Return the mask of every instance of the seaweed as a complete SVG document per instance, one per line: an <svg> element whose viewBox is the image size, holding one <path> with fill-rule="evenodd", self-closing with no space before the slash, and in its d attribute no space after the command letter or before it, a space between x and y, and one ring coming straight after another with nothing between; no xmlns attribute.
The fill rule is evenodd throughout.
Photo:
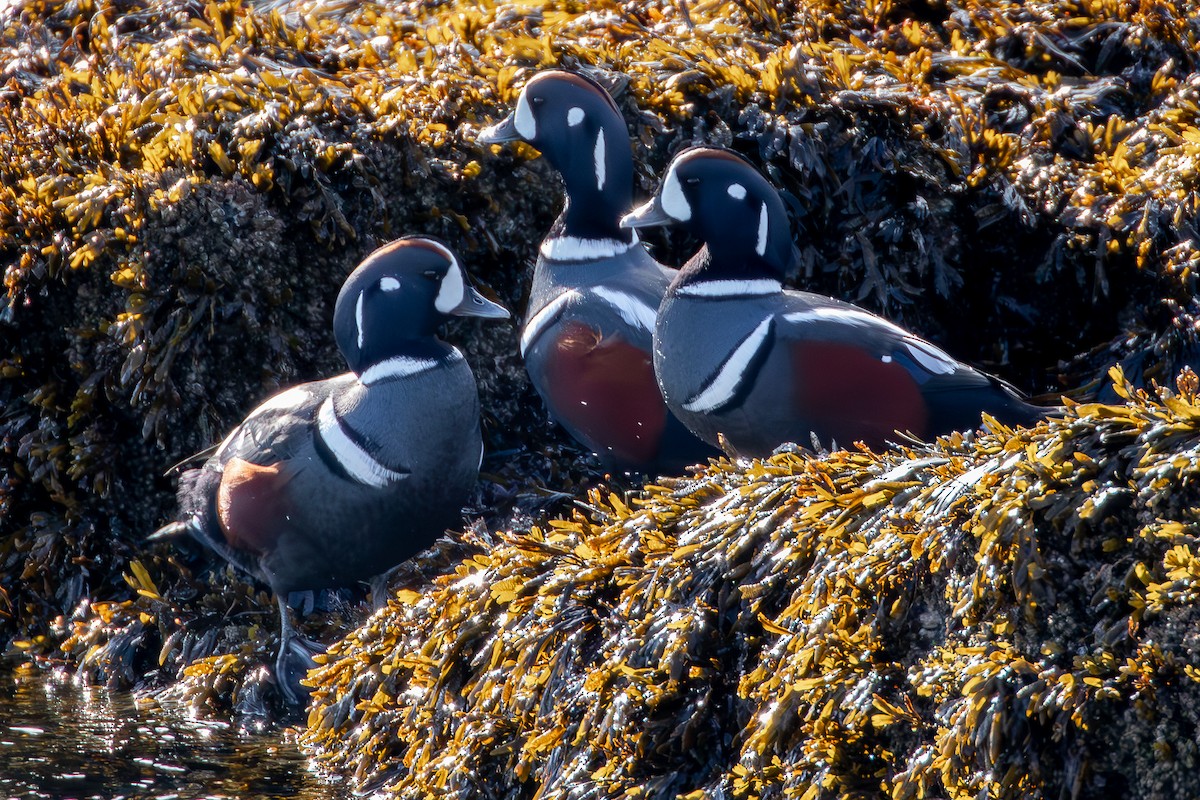
<svg viewBox="0 0 1200 800"><path fill-rule="evenodd" d="M284 385L339 370L328 324L340 280L374 245L405 232L436 234L462 254L473 274L515 309L527 290L528 263L561 205L549 171L528 148L484 155L473 142L478 128L505 111L528 76L550 65L586 71L611 88L628 122L644 191L676 150L697 141L727 144L747 156L783 190L802 257L793 284L860 302L1035 393L1121 403L1106 374L1119 363L1131 387L1149 387L1197 364L1195 280L1200 22L1185 3L864 0L807 2L468 3L295 3L21 0L0 10L0 254L5 266L0 328L0 638L33 659L69 662L87 679L160 689L184 674L186 695L226 714L240 696L270 694L256 666L262 594L193 547L143 544L174 503L164 468L213 443L255 403ZM488 457L470 516L484 521L445 553L509 548L593 487L619 495L629 478L606 475L549 423L522 373L512 331L482 336L460 324L449 332L470 358L481 386ZM742 708L728 649L717 649L660 702L680 714L689 704ZM721 754L734 751L721 728L678 726L678 741L658 730L649 737L668 754L697 741ZM362 607L351 604L312 624L327 639L357 624ZM682 263L695 243L658 233L650 242L664 262ZM710 596L687 619L718 627L728 598ZM858 752L879 754L901 733L862 729ZM719 484L766 467L728 465L688 480ZM600 636L614 588L594 595L588 636ZM660 786L703 785L704 758ZM437 555L409 592L458 563ZM913 707L928 722L932 700L919 696ZM929 599L929 618L952 609Z"/></svg>
<svg viewBox="0 0 1200 800"><path fill-rule="evenodd" d="M1200 678L1195 661L1197 472L1200 437L1200 379L1185 371L1176 391L1141 392L1114 369L1114 385L1125 404L1071 404L1064 418L1013 431L990 421L986 433L874 453L863 449L819 455L783 451L762 462L718 461L688 477L665 480L624 496L594 491L576 514L504 534L421 592L406 590L329 652L310 679L315 688L306 739L327 768L353 778L356 789L394 796L499 797L998 797L1189 796L1197 792L1192 750L1200 725Z"/></svg>

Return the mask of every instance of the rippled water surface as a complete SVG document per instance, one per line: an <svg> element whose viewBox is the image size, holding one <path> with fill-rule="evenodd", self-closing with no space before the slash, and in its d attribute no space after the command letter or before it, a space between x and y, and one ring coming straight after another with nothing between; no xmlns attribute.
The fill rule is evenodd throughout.
<svg viewBox="0 0 1200 800"><path fill-rule="evenodd" d="M307 800L345 800L351 796L349 790L316 775L292 737L278 732L262 735L245 733L220 722L197 720L159 708L138 708L131 696L75 686L40 674L14 674L0 670L0 798L158 798L303 798Z"/></svg>

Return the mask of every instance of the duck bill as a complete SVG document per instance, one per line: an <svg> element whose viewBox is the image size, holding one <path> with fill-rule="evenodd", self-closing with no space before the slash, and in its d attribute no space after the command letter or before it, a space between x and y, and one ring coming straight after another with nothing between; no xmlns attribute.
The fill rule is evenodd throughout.
<svg viewBox="0 0 1200 800"><path fill-rule="evenodd" d="M510 315L509 311L501 305L485 298L473 287L466 285L463 300L459 305L449 311L450 315L456 316L475 317L487 319L507 319Z"/></svg>
<svg viewBox="0 0 1200 800"><path fill-rule="evenodd" d="M672 217L663 209L659 198L656 196L620 219L619 226L624 229L635 229L676 224L677 220Z"/></svg>
<svg viewBox="0 0 1200 800"><path fill-rule="evenodd" d="M477 143L486 145L505 143L524 140L516 128L515 115L511 114L502 120L482 130L477 137Z"/></svg>

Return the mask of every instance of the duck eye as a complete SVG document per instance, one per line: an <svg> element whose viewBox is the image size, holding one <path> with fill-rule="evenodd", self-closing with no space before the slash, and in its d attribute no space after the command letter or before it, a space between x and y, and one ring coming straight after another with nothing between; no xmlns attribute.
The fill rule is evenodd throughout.
<svg viewBox="0 0 1200 800"><path fill-rule="evenodd" d="M437 280L441 278L441 274L438 270L432 269L431 270L427 270L422 273L424 277L430 280Z"/></svg>
<svg viewBox="0 0 1200 800"><path fill-rule="evenodd" d="M700 178L695 176L691 177L684 178L684 183L690 186L697 186L700 182Z"/></svg>
<svg viewBox="0 0 1200 800"><path fill-rule="evenodd" d="M545 98L540 96L535 96L530 98L531 102L535 105L541 105L545 102Z"/></svg>

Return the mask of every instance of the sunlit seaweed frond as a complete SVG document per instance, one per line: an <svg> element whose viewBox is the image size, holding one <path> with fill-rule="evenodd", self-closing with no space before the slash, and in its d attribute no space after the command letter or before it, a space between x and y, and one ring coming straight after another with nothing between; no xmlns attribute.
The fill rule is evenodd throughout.
<svg viewBox="0 0 1200 800"><path fill-rule="evenodd" d="M640 191L648 190L673 151L698 140L730 145L760 166L783 191L802 254L795 283L871 307L1038 393L1065 390L1115 401L1103 375L1116 362L1136 387L1198 363L1195 293L1200 23L1186 3L856 0L769 4L752 0L691 2L277 3L22 0L0 9L0 252L4 259L0 376L0 635L34 655L57 658L74 625L50 625L78 609L123 609L95 634L133 644L147 599L125 580L135 559L152 565L168 551L140 540L173 508L165 466L212 443L258 401L284 384L341 370L328 330L331 305L341 279L376 243L406 232L444 237L503 299L520 308L532 255L561 203L549 169L526 148L480 150L473 141L480 127L507 110L527 78L548 65L585 70L612 88L633 136ZM477 368L491 459L475 510L499 525L601 480L602 473L550 428L523 375L512 332L484 338L461 326L452 331ZM227 591L226 579L200 580L201 552L184 547L177 568L152 569L163 598ZM654 238L655 254L674 264L688 255L686 241ZM153 683L181 665L169 661L150 678L116 669L107 674ZM720 704L737 693L723 685L706 702ZM72 661L93 651L72 645Z"/></svg>
<svg viewBox="0 0 1200 800"><path fill-rule="evenodd" d="M689 479L670 480L625 498L594 493L574 516L501 538L422 594L406 591L335 648L311 679L316 688L307 739L327 766L389 796L502 797L976 797L1035 798L1117 792L1140 797L1152 785L1186 796L1197 787L1192 771L1161 746L1150 759L1129 757L1155 741L1190 742L1200 729L1191 627L1198 611L1196 539L1200 438L1200 380L1185 372L1178 392L1141 393L1116 372L1116 387L1127 405L1070 405L1064 418L1013 431L991 422L989 434L878 454L845 450L820 458L789 453L743 465L720 461Z"/></svg>

